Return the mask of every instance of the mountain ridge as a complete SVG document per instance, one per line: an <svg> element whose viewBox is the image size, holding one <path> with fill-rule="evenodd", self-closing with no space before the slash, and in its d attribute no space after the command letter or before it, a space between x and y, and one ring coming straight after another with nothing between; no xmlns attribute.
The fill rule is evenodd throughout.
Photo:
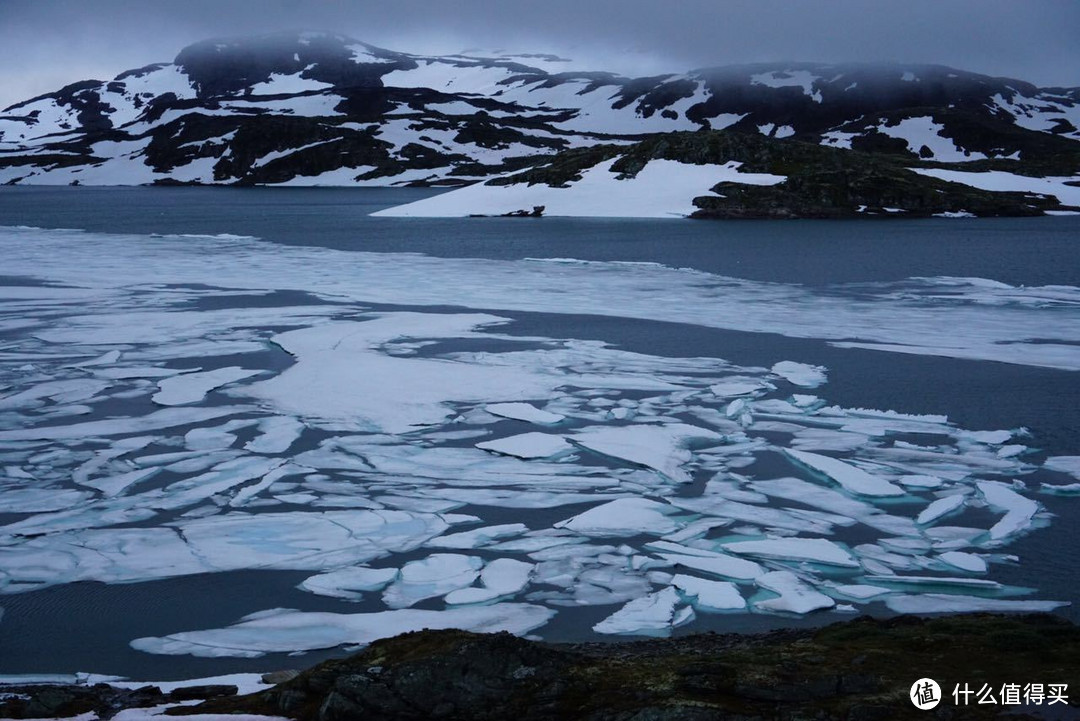
<svg viewBox="0 0 1080 721"><path fill-rule="evenodd" d="M1076 176L1080 171L1080 88L1040 88L1030 83L926 64L753 63L639 77L575 69L566 59L539 54L425 56L385 49L334 33L279 33L255 38L211 39L187 46L169 63L156 63L123 72L109 81L86 80L12 105L0 113L0 183L109 185L168 184L272 185L466 185L557 161L559 154L609 143L630 146L660 134L694 131L738 133L779 143L788 140L953 171L1005 172L1029 178ZM998 214L1029 214L1006 201ZM1059 202L1036 210L1076 207L1058 197Z"/></svg>

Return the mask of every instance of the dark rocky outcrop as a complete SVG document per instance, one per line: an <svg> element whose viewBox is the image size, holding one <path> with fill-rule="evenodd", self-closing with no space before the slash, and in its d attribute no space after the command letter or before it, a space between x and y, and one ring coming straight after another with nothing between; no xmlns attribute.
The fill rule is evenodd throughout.
<svg viewBox="0 0 1080 721"><path fill-rule="evenodd" d="M633 177L655 158L697 165L740 162L739 172L781 175L788 179L775 185L721 183L712 189L717 194L696 198L694 218L826 218L897 217L901 215L884 209L901 209L903 217L929 217L936 214L965 212L978 216L1033 216L1061 207L1054 198L1028 193L990 192L921 175L910 169L917 166L968 170L996 168L1025 173L1017 160L947 165L897 157L890 153L841 150L788 138L783 140L725 130L656 134L634 145L603 145L567 151L541 165L488 182L492 185L545 184L561 188L580 178L583 171L616 157L611 169L625 177ZM1080 172L1080 144L1062 140L1063 147L1047 150L1041 162L1064 172Z"/></svg>
<svg viewBox="0 0 1080 721"><path fill-rule="evenodd" d="M157 707L164 705L236 695L238 688L232 685L210 685L181 687L165 694L156 686L146 686L134 689L119 688L103 683L87 686L61 685L30 685L0 686L0 718L9 719L53 718L70 717L92 712L102 719L110 718L121 710Z"/></svg>
<svg viewBox="0 0 1080 721"><path fill-rule="evenodd" d="M458 631L423 631L380 641L351 658L324 663L268 691L250 696L213 700L169 713L230 712L263 713L323 721L354 719L537 720L546 719L641 720L692 719L821 719L996 718L1004 706L955 706L949 695L955 683L1000 685L1007 682L1076 683L1080 680L1080 629L1059 618L1046 615L1008 617L976 614L930 619L903 617L886 620L860 619L816 630L780 631L756 636L707 634L674 639L610 644L548 645L503 634L481 635ZM937 679L947 697L935 712L918 711L907 698L912 683L923 676Z"/></svg>
<svg viewBox="0 0 1080 721"><path fill-rule="evenodd" d="M279 685L257 694L235 697L235 687L190 687L163 694L154 686L129 691L106 686L0 687L0 718L66 717L93 710L106 719L122 708L143 708L200 698L209 700L167 709L168 716L209 713L273 715L308 721L384 720L421 721L540 721L570 719L621 721L804 719L848 721L907 719L990 719L1008 710L1010 719L1037 718L1049 706L955 705L951 693L957 684L1000 689L1004 683L1067 684L1072 705L1055 704L1048 718L1080 718L1075 689L1080 681L1080 628L1059 617L1043 614L1023 616L970 614L932 618L902 617L880 620L864 617L814 630L782 630L758 635L704 634L668 639L615 643L545 644L502 634L477 634L461 631L421 631L379 641L351 657L326 662L305 671L269 675ZM912 683L927 676L940 683L944 698L935 711L918 711L908 699Z"/></svg>

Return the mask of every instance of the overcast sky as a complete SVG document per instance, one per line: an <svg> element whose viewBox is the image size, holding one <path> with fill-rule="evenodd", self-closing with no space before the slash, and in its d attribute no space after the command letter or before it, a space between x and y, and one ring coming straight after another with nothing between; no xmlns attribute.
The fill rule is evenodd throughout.
<svg viewBox="0 0 1080 721"><path fill-rule="evenodd" d="M1023 78L1042 85L1080 86L1080 0L606 0L92 0L0 0L0 108L81 79L108 79L125 70L154 62L171 61L183 46L201 39L289 30L332 30L381 46L409 52L455 52L470 48L494 48L523 52L558 52L609 70L633 74L744 62L795 60L818 61L891 61L941 63L983 73Z"/></svg>

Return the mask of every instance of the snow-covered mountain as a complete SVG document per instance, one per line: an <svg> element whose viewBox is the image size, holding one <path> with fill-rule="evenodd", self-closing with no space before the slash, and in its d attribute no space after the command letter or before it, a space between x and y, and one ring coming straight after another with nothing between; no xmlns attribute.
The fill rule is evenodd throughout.
<svg viewBox="0 0 1080 721"><path fill-rule="evenodd" d="M638 142L650 134L725 129L774 141L795 141L958 171L998 169L1029 174L1070 177L1080 170L1080 88L1047 88L940 67L800 64L736 66L641 78L575 70L570 62L550 55L426 56L390 51L331 33L293 33L246 39L202 42L183 49L173 62L128 71L109 81L87 80L9 107L0 114L0 183L79 184L193 183L291 185L458 185L526 169L568 150Z"/></svg>

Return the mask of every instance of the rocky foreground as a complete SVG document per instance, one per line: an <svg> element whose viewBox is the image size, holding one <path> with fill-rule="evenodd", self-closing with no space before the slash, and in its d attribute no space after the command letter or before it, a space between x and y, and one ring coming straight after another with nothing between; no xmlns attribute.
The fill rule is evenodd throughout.
<svg viewBox="0 0 1080 721"><path fill-rule="evenodd" d="M787 630L758 635L712 634L626 643L556 645L530 641L505 634L482 635L459 631L422 631L379 641L352 657L323 663L265 691L247 696L229 695L229 687L194 687L163 694L153 687L126 692L103 684L91 687L8 687L0 697L0 718L66 717L94 710L104 719L127 707L149 708L196 698L209 698L200 704L170 707L166 714L259 714L297 719L515 719L519 721L538 719L812 719L998 718L1080 718L1080 628L1052 615L1004 616L973 614L929 619L900 617L884 620L862 618L816 630ZM1072 703L1003 704L1002 687L1007 684L1068 685L1063 694ZM939 682L943 698L935 710L919 711L908 698L912 683L927 676ZM959 684L978 691L988 684L996 703L955 703L952 690Z"/></svg>

